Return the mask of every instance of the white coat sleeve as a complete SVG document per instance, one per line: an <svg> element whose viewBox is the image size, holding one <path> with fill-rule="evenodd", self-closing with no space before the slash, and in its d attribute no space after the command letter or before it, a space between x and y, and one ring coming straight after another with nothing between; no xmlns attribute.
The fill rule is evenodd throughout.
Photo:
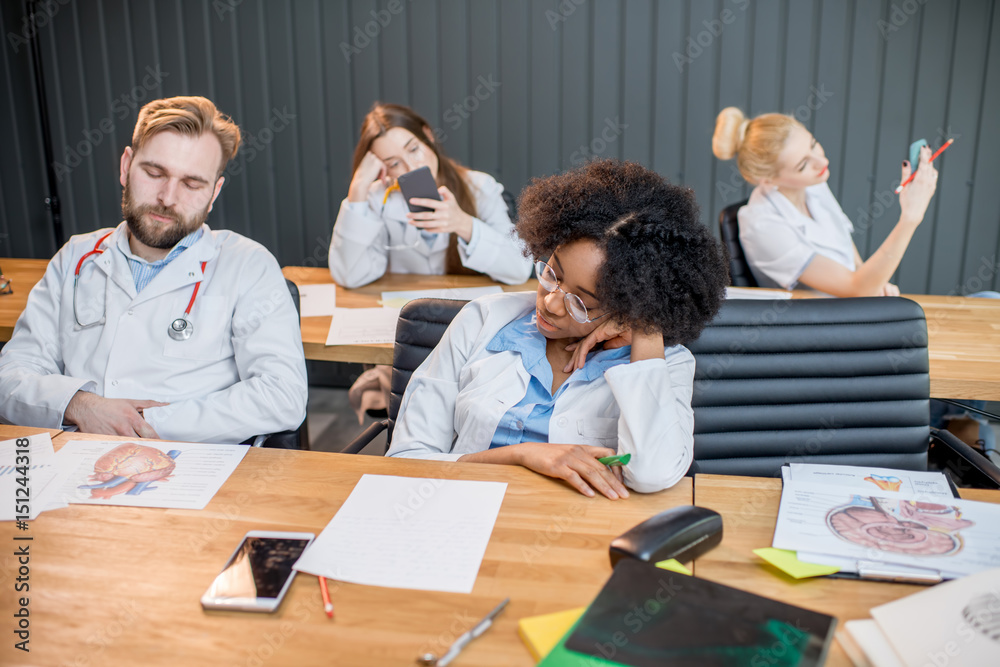
<svg viewBox="0 0 1000 667"><path fill-rule="evenodd" d="M88 380L64 375L63 351L60 342L60 305L64 289L72 289L71 276L73 270L70 245L62 248L49 263L42 279L30 293L25 309L18 320L11 338L0 353L0 420L17 425L58 429L62 428L64 411L69 402L78 390L95 390L96 384Z"/></svg>
<svg viewBox="0 0 1000 667"><path fill-rule="evenodd" d="M455 411L462 370L470 355L477 334L482 330L483 316L479 306L473 301L462 309L449 326L436 347L412 375L403 396L387 456L452 461L459 459L463 454L451 452L455 438Z"/></svg>
<svg viewBox="0 0 1000 667"><path fill-rule="evenodd" d="M330 273L335 283L347 288L355 288L372 282L383 276L388 266L388 251L386 247L389 237L384 221L372 210L367 202L355 204L343 199L333 230L328 259Z"/></svg>
<svg viewBox="0 0 1000 667"><path fill-rule="evenodd" d="M490 276L493 280L509 284L521 284L530 277L533 262L523 254L521 244L514 231L507 206L502 197L503 186L491 177L484 175L478 185L477 208L478 217L473 217L473 234L468 244L461 240L458 245L460 256L464 266Z"/></svg>
<svg viewBox="0 0 1000 667"><path fill-rule="evenodd" d="M629 487L639 492L654 492L673 486L686 474L693 460L693 411L691 404L695 363L693 356L685 347L672 348L666 359L653 359L615 366L604 373L620 410L618 425L618 454L633 454L632 462L623 468L624 480Z"/></svg>
<svg viewBox="0 0 1000 667"><path fill-rule="evenodd" d="M269 253L262 251L243 263L238 281L239 291L232 319L232 342L240 380L236 384L203 397L178 401L164 407L147 408L143 414L162 439L196 442L239 443L253 436L296 429L305 418L308 388L298 315L277 262Z"/></svg>

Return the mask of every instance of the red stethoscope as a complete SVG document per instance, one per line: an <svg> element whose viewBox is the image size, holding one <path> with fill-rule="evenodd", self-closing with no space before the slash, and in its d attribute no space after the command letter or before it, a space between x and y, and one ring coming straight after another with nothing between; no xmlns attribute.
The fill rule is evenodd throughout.
<svg viewBox="0 0 1000 667"><path fill-rule="evenodd" d="M90 256L103 254L104 250L100 249L100 245L114 232L109 232L98 240L93 249L82 256L78 262L74 274L73 297L74 317L79 328L84 329L106 323L106 303L104 313L99 320L86 324L80 321L77 304L78 284L83 263ZM189 302L182 316L173 320L168 327L168 335L173 339L179 341L187 340L192 336L194 328L190 319L190 314L196 299L202 281L198 281L195 285ZM204 274L207 261L201 263L202 274Z"/></svg>

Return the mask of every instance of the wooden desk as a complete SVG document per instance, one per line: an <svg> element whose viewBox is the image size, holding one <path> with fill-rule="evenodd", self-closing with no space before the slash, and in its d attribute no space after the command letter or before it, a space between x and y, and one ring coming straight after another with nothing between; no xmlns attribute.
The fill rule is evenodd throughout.
<svg viewBox="0 0 1000 667"><path fill-rule="evenodd" d="M724 535L722 544L695 562L694 575L837 617L841 623L847 620L870 617L870 608L926 589L922 586L825 578L795 580L755 556L751 550L771 545L781 494L781 479L739 477L710 475L696 475L694 489L694 500L696 505L716 510L724 516ZM827 663L829 667L853 665L838 642L834 640ZM979 491L971 493L974 499L1000 503L1000 491Z"/></svg>
<svg viewBox="0 0 1000 667"><path fill-rule="evenodd" d="M922 305L925 312L929 343L930 395L937 398L1000 400L1000 299L974 298L932 295L902 295Z"/></svg>
<svg viewBox="0 0 1000 667"><path fill-rule="evenodd" d="M8 341L11 337L17 320L24 309L31 289L42 279L49 260L0 258L0 268L5 276L12 280L13 293L8 295L0 295L0 342Z"/></svg>
<svg viewBox="0 0 1000 667"><path fill-rule="evenodd" d="M40 433L48 433L53 439L62 432L61 430L19 426L0 424L0 441L4 441L17 438L26 437Z"/></svg>
<svg viewBox="0 0 1000 667"><path fill-rule="evenodd" d="M564 484L519 467L403 460L311 452L253 449L204 511L74 505L43 514L31 526L30 596L31 654L13 650L10 610L14 609L12 540L14 523L0 523L0 609L5 620L0 621L0 664L65 665L413 665L417 655L430 650L441 655L458 635L467 630L507 595L512 601L490 630L464 651L453 665L511 666L535 664L516 632L519 618L589 604L611 573L607 547L613 537L666 508L691 503L691 480L687 477L670 490L651 495L635 494L623 501L586 498ZM508 488L473 591L470 595L391 589L330 582L337 618L331 622L324 614L316 577L298 575L281 608L274 614L203 611L198 600L246 531L252 529L322 531L364 473L508 482ZM55 445L87 436L65 433L56 438Z"/></svg>
<svg viewBox="0 0 1000 667"><path fill-rule="evenodd" d="M506 285L495 282L483 275L472 276L399 274L387 274L377 281L358 288L348 289L338 286L336 301L338 307L379 307L382 291L391 291L478 287L497 285L509 292L537 290L537 281L531 280L521 285ZM393 344L329 346L325 345L332 317L302 317L301 324L304 350L306 359L392 365ZM316 284L329 284L333 282L329 272L326 268L312 267L286 267L282 270L285 277L299 285Z"/></svg>
<svg viewBox="0 0 1000 667"><path fill-rule="evenodd" d="M928 330L930 367L930 392L933 397L1000 401L1000 300L930 295L904 295L920 304L925 312ZM337 304L346 307L376 307L382 291L482 286L496 284L484 276L421 276L409 274L388 274L376 282L351 290L337 287ZM330 317L302 318L302 334L306 359L385 364L392 363L392 345L325 346ZM14 282L14 294L0 297L0 342L9 340L17 319L24 308L29 290L42 278L48 260L0 258L0 266ZM326 268L287 267L282 270L285 276L298 284L332 283ZM505 291L535 290L537 282L530 281L518 286L502 286Z"/></svg>

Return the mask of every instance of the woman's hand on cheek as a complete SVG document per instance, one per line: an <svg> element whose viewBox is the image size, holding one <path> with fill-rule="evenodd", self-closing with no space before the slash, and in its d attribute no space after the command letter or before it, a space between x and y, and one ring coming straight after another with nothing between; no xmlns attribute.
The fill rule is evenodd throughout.
<svg viewBox="0 0 1000 667"><path fill-rule="evenodd" d="M604 349L614 349L632 344L632 334L631 330L612 321L605 321L600 324L589 334L581 340L566 346L565 350L573 352L570 362L564 367L563 372L570 372L576 369L583 368L588 355L598 343L604 343Z"/></svg>
<svg viewBox="0 0 1000 667"><path fill-rule="evenodd" d="M616 454L615 450L608 448L583 445L544 443L522 443L517 445L510 445L519 449L518 461L525 467L547 476L565 480L581 493L592 498L596 491L611 499L627 498L629 494L621 480L621 467L610 468L599 462L598 458Z"/></svg>
<svg viewBox="0 0 1000 667"><path fill-rule="evenodd" d="M363 158L353 176L349 189L348 201L359 202L366 201L370 187L376 180L381 180L385 187L389 187L391 179L388 175L388 169L385 163L369 151Z"/></svg>
<svg viewBox="0 0 1000 667"><path fill-rule="evenodd" d="M468 243L471 239L473 226L473 218L462 210L454 196L447 187L441 186L438 190L442 198L441 201L422 198L412 198L409 203L434 209L430 211L416 213L410 212L407 216L410 224L429 232L440 233L454 233Z"/></svg>

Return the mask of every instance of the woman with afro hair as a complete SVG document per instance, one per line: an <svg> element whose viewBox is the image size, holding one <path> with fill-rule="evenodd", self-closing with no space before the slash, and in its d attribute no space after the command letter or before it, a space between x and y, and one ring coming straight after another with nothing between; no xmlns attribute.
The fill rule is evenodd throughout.
<svg viewBox="0 0 1000 667"><path fill-rule="evenodd" d="M537 293L504 293L472 300L455 318L432 353L413 374L404 395L388 456L520 465L548 476L563 479L588 497L600 493L612 499L628 497L626 486L643 493L670 487L684 476L692 462L693 414L690 406L695 360L682 343L695 339L720 308L728 275L724 250L700 221L693 191L667 183L661 176L637 164L604 159L563 174L533 180L521 194L516 231L536 261ZM625 468L604 466L597 459L617 453L633 455Z"/></svg>

